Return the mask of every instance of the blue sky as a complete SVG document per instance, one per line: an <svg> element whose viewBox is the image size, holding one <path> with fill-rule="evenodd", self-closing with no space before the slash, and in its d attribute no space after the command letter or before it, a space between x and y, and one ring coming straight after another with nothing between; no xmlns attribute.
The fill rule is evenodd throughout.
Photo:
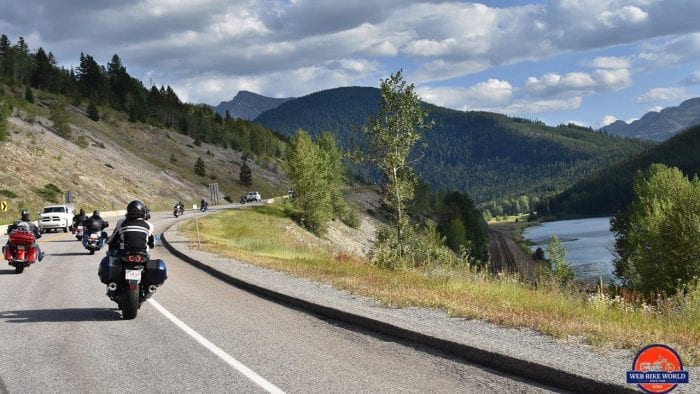
<svg viewBox="0 0 700 394"><path fill-rule="evenodd" d="M551 125L572 122L597 128L616 119L632 120L651 110L678 105L683 100L700 95L700 4L699 0L498 0L485 2L398 0L300 0L266 1L244 0L127 0L119 2L78 0L50 1L0 0L0 31L14 40L23 35L34 50L40 46L52 51L63 66L76 65L80 52L87 52L104 64L117 52L131 74L148 83L171 85L184 101L214 104L230 99L241 89L275 97L299 96L338 86L378 86L379 80L401 68L424 100L459 110L485 110L542 120Z"/></svg>

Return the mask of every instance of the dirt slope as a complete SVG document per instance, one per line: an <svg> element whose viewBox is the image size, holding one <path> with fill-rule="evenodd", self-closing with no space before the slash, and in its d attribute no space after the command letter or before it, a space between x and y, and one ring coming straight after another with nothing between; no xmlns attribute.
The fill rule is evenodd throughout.
<svg viewBox="0 0 700 394"><path fill-rule="evenodd" d="M218 182L221 203L225 195L229 195L235 200L248 190L237 183L239 169L242 162L241 153L208 144L195 146L191 138L172 131L126 121L124 115L107 109L104 119L97 123L88 119L80 109L71 107L70 122L72 133L71 142L51 132L47 106L39 104L15 110L9 121L9 138L0 144L0 200L8 202L8 212L0 214L0 224L11 221L22 208L29 208L33 216L43 205L50 204L36 191L51 183L63 191L73 191L75 206L103 210L122 209L131 199L139 198L154 209L168 209L179 199L186 204L198 203L201 198L208 198L208 183ZM265 198L288 189L287 180L282 171L269 163L256 163L249 159L248 164L253 172L254 184L250 189L260 191ZM204 178L193 174L194 164L199 156L205 163L208 172Z"/></svg>

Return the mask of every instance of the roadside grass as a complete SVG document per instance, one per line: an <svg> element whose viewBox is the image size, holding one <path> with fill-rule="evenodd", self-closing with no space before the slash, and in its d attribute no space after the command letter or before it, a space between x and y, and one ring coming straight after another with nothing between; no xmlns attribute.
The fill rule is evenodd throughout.
<svg viewBox="0 0 700 394"><path fill-rule="evenodd" d="M573 289L563 289L555 284L542 284L537 288L520 283L517 278L506 275L496 277L469 269L446 269L437 267L399 271L393 271L376 267L364 259L344 254L334 254L328 244L300 228L284 215L282 208L275 205L227 212L202 218L199 222L202 249L219 255L238 259L268 268L326 283L355 294L371 297L390 307L428 307L442 309L452 316L484 320L507 326L533 329L558 338L578 340L601 347L638 349L649 343L664 343L674 347L687 365L700 365L700 291L684 302L669 302L665 307L653 308L634 306L619 299L610 299L600 294L587 296ZM195 223L191 221L178 227L191 241L196 240Z"/></svg>

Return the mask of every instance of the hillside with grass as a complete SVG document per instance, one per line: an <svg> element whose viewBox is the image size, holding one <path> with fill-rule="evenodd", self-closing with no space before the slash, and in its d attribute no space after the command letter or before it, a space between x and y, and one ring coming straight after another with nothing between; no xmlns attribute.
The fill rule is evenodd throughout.
<svg viewBox="0 0 700 394"><path fill-rule="evenodd" d="M539 197L562 191L589 174L650 147L653 143L627 139L572 125L550 127L538 122L489 112L460 111L424 104L435 126L424 137L425 146L419 146L413 157L422 156L416 167L421 179L436 190L455 190L468 193L478 203L524 195ZM377 113L380 95L378 89L367 87L345 87L321 91L286 102L261 114L256 120L265 126L286 136L291 136L299 129L305 130L315 138L325 131L332 131L341 147L349 149L361 147L365 142L359 130L369 118Z"/></svg>
<svg viewBox="0 0 700 394"><path fill-rule="evenodd" d="M6 123L6 137L0 144L0 200L8 201L9 211L0 214L0 223L6 223L18 217L22 208L29 208L33 216L44 205L62 201L64 192L72 191L76 206L102 210L123 209L130 199L141 198L151 209L169 209L179 200L190 206L203 198L209 199L208 184L218 182L221 202L226 195L237 201L240 195L250 190L258 190L264 197L285 192L288 187L280 159L267 156L259 156L200 141L171 129L128 120L129 115L106 106L99 106L100 120L95 122L88 117L87 103L66 106L67 123L70 129L70 136L58 136L51 114L51 108L61 96L44 91L32 89L34 104L25 99L25 89L17 86L0 84L0 102L13 109ZM245 161L253 172L253 186L243 186L238 183L240 166ZM205 176L195 174L194 167L199 157L204 162Z"/></svg>

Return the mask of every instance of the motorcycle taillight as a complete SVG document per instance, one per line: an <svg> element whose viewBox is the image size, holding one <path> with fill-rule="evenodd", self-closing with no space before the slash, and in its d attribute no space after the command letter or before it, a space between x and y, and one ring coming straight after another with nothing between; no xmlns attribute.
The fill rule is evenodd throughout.
<svg viewBox="0 0 700 394"><path fill-rule="evenodd" d="M143 259L144 258L140 255L129 255L128 257L128 261L131 263L141 263Z"/></svg>

